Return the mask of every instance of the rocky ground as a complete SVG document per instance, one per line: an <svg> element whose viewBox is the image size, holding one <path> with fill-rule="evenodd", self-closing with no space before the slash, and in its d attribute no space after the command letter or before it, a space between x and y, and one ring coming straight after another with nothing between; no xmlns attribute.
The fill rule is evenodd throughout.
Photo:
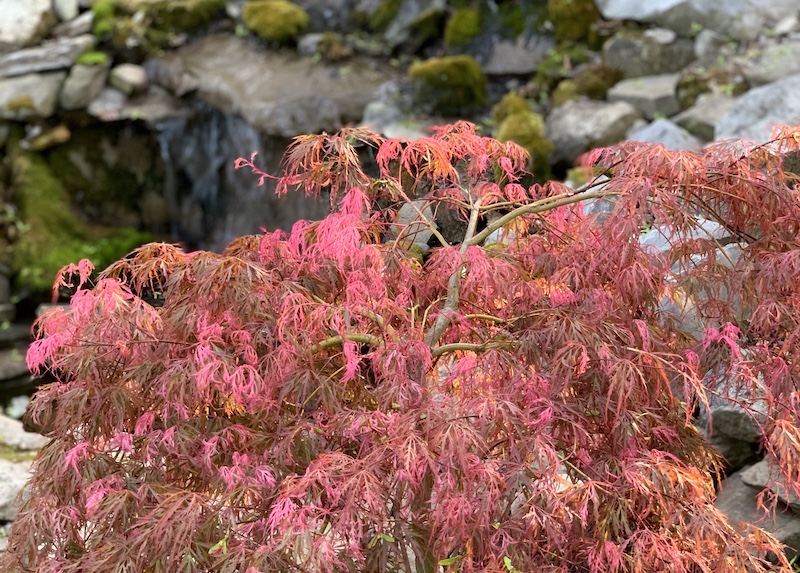
<svg viewBox="0 0 800 573"><path fill-rule="evenodd" d="M234 158L258 151L265 167L275 171L290 137L362 123L389 136L418 137L431 125L466 117L497 137L516 141L533 152L538 176L564 176L582 152L630 139L695 151L718 139L741 138L765 143L776 124L800 124L800 13L796 0L746 0L724 3L705 0L478 2L468 8L441 0L113 0L4 0L0 16L0 199L0 379L7 386L29 383L23 359L28 326L13 324L12 294L22 298L45 289L55 269L76 258L113 259L147 235L217 250L235 236L323 215L326 207L295 196L278 201L232 168ZM731 472L716 503L735 521L756 521L755 494L771 481L767 463L758 459L760 427L729 399L712 404L713 441L729 462ZM23 450L39 447L6 435L4 417L0 420L0 521L14 517L3 495L20 490L26 469ZM784 495L784 511L761 525L791 546L800 548L800 501ZM285 17L269 18L280 7ZM701 431L710 420L698 419Z"/></svg>

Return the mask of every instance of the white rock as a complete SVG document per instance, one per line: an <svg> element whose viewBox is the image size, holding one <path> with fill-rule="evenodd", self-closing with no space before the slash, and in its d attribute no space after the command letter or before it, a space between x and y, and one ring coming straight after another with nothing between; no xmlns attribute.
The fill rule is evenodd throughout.
<svg viewBox="0 0 800 573"><path fill-rule="evenodd" d="M34 44L47 35L50 30L57 20L50 0L2 0L2 7L0 11L0 48L13 48L22 47Z"/></svg>
<svg viewBox="0 0 800 573"><path fill-rule="evenodd" d="M109 77L109 84L129 96L136 93L144 92L147 88L149 82L146 70L141 66L135 64L125 63L114 67L111 71Z"/></svg>
<svg viewBox="0 0 800 573"><path fill-rule="evenodd" d="M0 77L8 77L22 75L37 72L49 71L69 68L80 54L92 48L95 43L95 38L90 33L82 36L61 38L43 43L39 46L19 50L0 56Z"/></svg>
<svg viewBox="0 0 800 573"><path fill-rule="evenodd" d="M31 461L13 462L0 459L0 520L7 521L12 521L16 515L18 510L17 501L18 495L25 487L30 475Z"/></svg>
<svg viewBox="0 0 800 573"><path fill-rule="evenodd" d="M105 85L111 63L110 59L106 64L94 65L77 64L72 67L63 85L59 98L59 104L62 109L69 110L84 109L93 100L97 97Z"/></svg>
<svg viewBox="0 0 800 573"><path fill-rule="evenodd" d="M760 143L768 142L776 125L800 125L800 74L795 74L773 83L752 89L737 98L731 110L715 123L715 139L734 139L741 138Z"/></svg>
<svg viewBox="0 0 800 573"><path fill-rule="evenodd" d="M760 56L749 66L744 69L744 74L750 85L754 87L772 83L788 76L800 73L800 41L790 41L766 47L762 50Z"/></svg>
<svg viewBox="0 0 800 573"><path fill-rule="evenodd" d="M694 151L699 151L702 147L702 142L682 128L667 119L657 119L648 125L629 134L627 139L646 143L661 144L671 150Z"/></svg>
<svg viewBox="0 0 800 573"><path fill-rule="evenodd" d="M72 37L91 33L93 24L94 15L92 11L86 11L74 19L60 23L51 32L57 37Z"/></svg>
<svg viewBox="0 0 800 573"><path fill-rule="evenodd" d="M662 75L646 76L623 80L612 87L608 92L608 102L626 102L636 108L646 117L651 119L660 115L665 116L672 116L680 111L676 93L677 84L681 74L660 74Z"/></svg>
<svg viewBox="0 0 800 573"><path fill-rule="evenodd" d="M53 0L53 6L56 14L60 21L65 22L73 19L78 16L79 10L78 0Z"/></svg>
<svg viewBox="0 0 800 573"><path fill-rule="evenodd" d="M0 442L19 450L37 450L44 446L49 440L43 436L35 433L27 432L23 429L23 425L20 421L4 415L0 415Z"/></svg>

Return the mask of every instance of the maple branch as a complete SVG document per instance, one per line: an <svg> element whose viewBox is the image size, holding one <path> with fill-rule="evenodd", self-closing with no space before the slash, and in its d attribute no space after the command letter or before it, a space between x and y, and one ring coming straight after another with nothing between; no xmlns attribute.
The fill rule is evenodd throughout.
<svg viewBox="0 0 800 573"><path fill-rule="evenodd" d="M368 344L372 346L382 346L382 341L378 337L367 334L347 334L343 336L339 335L328 338L310 347L311 352L317 352L324 349L343 344L345 340L364 344Z"/></svg>
<svg viewBox="0 0 800 573"><path fill-rule="evenodd" d="M484 241L489 235L513 220L523 215L540 213L554 209L563 206L580 202L586 200L596 198L601 196L601 191L591 191L589 192L579 192L564 194L540 200L517 208L502 216L490 224L481 232L468 239L466 237L463 244L469 246L478 245ZM603 193L605 196L609 193Z"/></svg>
<svg viewBox="0 0 800 573"><path fill-rule="evenodd" d="M460 251L461 263L455 271L450 277L448 282L447 297L442 312L438 315L434 324L428 332L425 338L425 342L431 349L436 344L451 321L449 315L458 308L459 300L461 274L464 267L464 259L467 248L471 245L470 240L474 237L480 213L480 206L481 200L479 199L473 204L470 215L470 218L464 240L461 245Z"/></svg>
<svg viewBox="0 0 800 573"><path fill-rule="evenodd" d="M436 358L444 354L452 352L461 351L483 352L487 350L498 348L512 348L515 344L510 341L491 341L480 344L468 343L453 343L440 346L432 350L432 357Z"/></svg>

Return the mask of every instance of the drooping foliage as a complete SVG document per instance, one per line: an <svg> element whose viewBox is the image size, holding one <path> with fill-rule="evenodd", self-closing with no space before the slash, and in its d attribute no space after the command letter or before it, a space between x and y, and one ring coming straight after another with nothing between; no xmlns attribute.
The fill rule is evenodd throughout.
<svg viewBox="0 0 800 573"><path fill-rule="evenodd" d="M765 448L790 488L800 485L800 363L798 290L800 202L789 160L797 155L798 132L782 131L772 144L722 143L699 155L632 143L592 153L586 160L607 176L579 192L557 183L525 185L522 148L481 136L468 123L456 123L415 142L384 139L360 129L297 138L288 152L279 192L329 193L334 213L319 222L298 222L288 234L276 232L236 239L223 253L187 253L167 244L146 245L93 278L87 262L63 270L58 284L77 288L68 309L55 308L38 319L28 365L55 378L34 397L31 415L53 438L36 459L29 494L14 525L0 571L160 572L531 571L555 573L787 571L778 542L757 527L730 523L713 505L719 460L692 425L692 414L706 406L711 393L702 382L709 375L759 401ZM644 248L639 236L648 228L660 229L670 244L659 252ZM447 213L462 223L460 240L448 242L435 225ZM707 329L695 337L675 315L676 299ZM398 212L404 205L418 213L414 223L398 230ZM428 253L413 241L420 226L433 232ZM238 162L266 179L250 159ZM707 233L709 220L725 233Z"/></svg>

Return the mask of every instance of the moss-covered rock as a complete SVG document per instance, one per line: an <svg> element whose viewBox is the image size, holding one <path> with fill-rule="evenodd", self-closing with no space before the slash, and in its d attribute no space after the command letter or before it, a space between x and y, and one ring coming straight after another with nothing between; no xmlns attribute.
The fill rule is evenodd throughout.
<svg viewBox="0 0 800 573"><path fill-rule="evenodd" d="M707 93L719 93L730 96L738 96L746 92L749 88L748 83L737 69L730 67L714 67L708 68L701 66L693 66L683 70L675 90L681 109L686 109L694 105L700 95Z"/></svg>
<svg viewBox="0 0 800 573"><path fill-rule="evenodd" d="M478 9L470 7L464 7L456 10L450 17L445 25L444 36L445 45L449 48L457 48L462 47L469 43L472 39L480 34L481 30L481 15Z"/></svg>
<svg viewBox="0 0 800 573"><path fill-rule="evenodd" d="M242 18L245 26L261 38L269 42L283 43L293 40L308 26L309 18L305 10L288 0L253 0L244 5L242 13Z"/></svg>
<svg viewBox="0 0 800 573"><path fill-rule="evenodd" d="M394 20L398 13L402 4L402 0L383 0L374 12L367 16L367 23L370 30L375 31L380 31L385 29Z"/></svg>
<svg viewBox="0 0 800 573"><path fill-rule="evenodd" d="M592 99L602 100L606 98L608 90L622 79L624 74L618 69L609 67L599 63L597 64L589 64L581 68L575 75L574 81L577 94L585 95Z"/></svg>
<svg viewBox="0 0 800 573"><path fill-rule="evenodd" d="M472 57L463 55L430 58L430 59L412 64L408 72L412 82L416 103L422 107L447 116L454 116L473 113L487 104L487 79L480 66Z"/></svg>
<svg viewBox="0 0 800 573"><path fill-rule="evenodd" d="M530 103L523 97L515 92L509 92L497 103L492 108L492 119L495 125L499 126L508 116L516 113L530 111Z"/></svg>
<svg viewBox="0 0 800 573"><path fill-rule="evenodd" d="M316 52L323 60L330 61L339 61L347 58L353 55L353 50L347 43L345 39L342 35L335 32L330 31L322 33L317 45Z"/></svg>
<svg viewBox="0 0 800 573"><path fill-rule="evenodd" d="M550 101L554 107L558 107L564 104L568 101L575 99L578 95L578 89L576 85L576 81L572 79L565 79L560 82L552 92L550 95Z"/></svg>
<svg viewBox="0 0 800 573"><path fill-rule="evenodd" d="M112 57L108 54L101 51L89 51L82 54L76 59L75 63L88 66L106 65Z"/></svg>
<svg viewBox="0 0 800 573"><path fill-rule="evenodd" d="M24 290L47 291L51 288L55 276L64 265L87 258L93 261L97 267L103 268L139 245L150 240L151 236L131 229L120 229L102 233L81 222L72 209L69 195L41 155L20 150L17 146L12 146L12 184L24 231L12 248L12 265L16 278L17 288Z"/></svg>
<svg viewBox="0 0 800 573"><path fill-rule="evenodd" d="M93 15L92 31L95 36L101 39L109 35L113 32L115 26L116 6L115 0L99 0L93 4L91 11Z"/></svg>
<svg viewBox="0 0 800 573"><path fill-rule="evenodd" d="M498 127L496 137L500 142L512 141L523 147L530 155L533 174L539 179L546 179L551 175L550 158L555 148L546 136L544 119L541 115L529 109L513 112L505 117Z"/></svg>
<svg viewBox="0 0 800 573"><path fill-rule="evenodd" d="M153 27L168 33L193 32L206 26L217 18L224 15L225 7L225 0L158 0L151 3L145 10L146 15L151 19Z"/></svg>
<svg viewBox="0 0 800 573"><path fill-rule="evenodd" d="M590 43L590 36L592 32L592 25L600 18L600 14L593 0L548 0L548 8L550 19L554 28L557 43L576 41Z"/></svg>
<svg viewBox="0 0 800 573"><path fill-rule="evenodd" d="M559 82L568 77L574 67L587 62L589 58L589 51L583 45L567 43L561 45L556 49L551 50L537 68L536 74L532 82L532 89L537 92L549 93L557 86Z"/></svg>

